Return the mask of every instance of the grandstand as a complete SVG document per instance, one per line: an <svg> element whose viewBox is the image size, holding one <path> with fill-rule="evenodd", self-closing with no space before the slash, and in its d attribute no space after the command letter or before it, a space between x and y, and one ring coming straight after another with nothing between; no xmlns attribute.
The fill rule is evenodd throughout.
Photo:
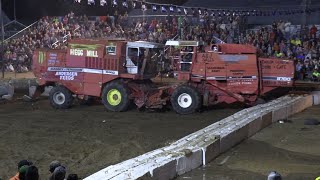
<svg viewBox="0 0 320 180"><path fill-rule="evenodd" d="M214 36L228 43L244 43L253 45L262 51L264 56L280 56L290 58L313 57L317 59L320 54L319 44L312 43L319 37L320 19L317 19L319 12L320 2L312 0L283 0L279 2L275 0L262 1L246 0L233 1L229 0L220 1L216 0L197 0L181 1L176 5L183 11L179 14L175 5L161 4L154 4L148 1L148 11L142 11L140 2L135 9L124 7L121 3L114 7L110 4L103 7L99 4L89 5L87 0L82 0L81 3L76 3L72 0L57 0L55 4L50 0L45 3L39 1L39 11L28 14L37 20L36 16L41 15L42 19L7 41L7 54L8 64L15 63L12 59L20 59L29 69L33 50L40 47L59 48L65 48L69 38L79 37L86 38L116 37L131 40L142 40L162 43L173 37L185 40L199 40L209 43L215 43ZM296 40L305 48L305 53L295 50ZM198 8L209 13L199 14ZM183 9L187 9L189 13L185 16ZM29 7L26 7L21 13L28 11ZM169 9L171 6L175 7L172 13ZM151 8L156 5L157 10ZM31 0L35 3L40 0ZM308 23L306 27L300 26ZM319 62L312 64L318 66ZM311 70L307 73L310 77ZM163 1L151 1L157 3ZM74 12L71 16L70 10ZM166 13L162 8L166 8Z"/></svg>

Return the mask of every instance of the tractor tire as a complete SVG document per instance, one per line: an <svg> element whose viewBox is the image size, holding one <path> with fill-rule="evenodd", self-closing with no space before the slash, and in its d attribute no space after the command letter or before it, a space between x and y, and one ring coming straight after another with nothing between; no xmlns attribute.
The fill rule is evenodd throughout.
<svg viewBox="0 0 320 180"><path fill-rule="evenodd" d="M109 83L103 88L102 95L102 102L109 111L118 112L122 112L127 110L130 104L129 95L129 90L123 83L115 81L110 83Z"/></svg>
<svg viewBox="0 0 320 180"><path fill-rule="evenodd" d="M50 103L53 108L58 109L67 109L71 107L73 103L74 98L73 98L72 94L68 89L63 86L56 86L52 88L49 94Z"/></svg>
<svg viewBox="0 0 320 180"><path fill-rule="evenodd" d="M201 105L201 96L197 89L190 86L180 86L176 88L172 94L171 99L170 99L173 110L179 114L180 114L184 115L193 113L200 109Z"/></svg>

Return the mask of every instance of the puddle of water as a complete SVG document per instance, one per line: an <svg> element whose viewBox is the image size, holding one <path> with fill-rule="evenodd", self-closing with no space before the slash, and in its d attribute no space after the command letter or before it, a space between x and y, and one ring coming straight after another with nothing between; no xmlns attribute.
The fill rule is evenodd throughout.
<svg viewBox="0 0 320 180"><path fill-rule="evenodd" d="M320 106L316 106L310 108L303 112L291 118L292 122L282 124L276 123L260 132L254 136L220 156L206 166L197 169L177 178L179 180L187 179L206 180L254 180L267 179L269 172L276 171L282 175L283 179L294 180L313 180L320 175L320 143L319 139L320 130L320 126L305 126L303 121L307 118L313 118L320 117Z"/></svg>

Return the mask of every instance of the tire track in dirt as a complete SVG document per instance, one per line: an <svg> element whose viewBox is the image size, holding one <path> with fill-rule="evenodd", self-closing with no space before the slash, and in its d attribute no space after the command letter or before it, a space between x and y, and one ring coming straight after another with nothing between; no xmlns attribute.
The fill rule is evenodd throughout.
<svg viewBox="0 0 320 180"><path fill-rule="evenodd" d="M48 178L48 166L51 161L57 159L66 165L69 173L78 173L82 178L105 167L136 156L163 146L166 144L207 126L240 110L239 108L229 109L221 108L185 116L179 115L171 111L165 112L140 112L136 110L121 113L107 112L102 105L88 106L75 106L68 110L60 111L55 110L50 107L48 100L41 100L34 103L17 102L1 105L0 114L0 177L5 179L15 174L17 162L22 159L29 159L35 163L39 168L42 179Z"/></svg>

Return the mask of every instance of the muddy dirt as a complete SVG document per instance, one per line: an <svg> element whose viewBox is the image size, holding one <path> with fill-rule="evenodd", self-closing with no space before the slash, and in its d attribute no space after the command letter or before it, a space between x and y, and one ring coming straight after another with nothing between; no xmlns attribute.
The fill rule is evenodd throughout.
<svg viewBox="0 0 320 180"><path fill-rule="evenodd" d="M178 178L179 179L201 179L206 180L210 179L215 180L249 180L266 179L269 172L274 170L278 172L282 175L284 180L299 180L314 179L320 175L320 143L319 139L320 129L320 125L316 126L303 125L306 119L316 119L320 120L320 106L315 106L308 109L303 112L291 117L288 122L283 124L277 123L273 124L229 151L223 154L206 166L193 171Z"/></svg>
<svg viewBox="0 0 320 180"><path fill-rule="evenodd" d="M49 175L48 166L51 161L58 160L62 162L67 168L68 173L77 173L83 178L105 167L142 154L149 151L159 148L211 124L240 110L239 108L228 109L222 108L185 116L179 115L171 111L163 112L140 112L134 109L123 113L117 113L107 112L103 105L87 106L83 106L77 105L68 110L61 111L52 109L47 99L43 99L35 103L31 103L19 101L0 105L0 178L5 179L16 174L16 165L19 160L26 159L33 161L35 165L39 168L42 179L47 179Z"/></svg>

